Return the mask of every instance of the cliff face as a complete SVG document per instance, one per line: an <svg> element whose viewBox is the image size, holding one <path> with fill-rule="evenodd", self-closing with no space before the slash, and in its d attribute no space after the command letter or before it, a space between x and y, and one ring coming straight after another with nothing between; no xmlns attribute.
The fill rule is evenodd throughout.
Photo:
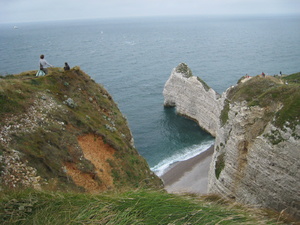
<svg viewBox="0 0 300 225"><path fill-rule="evenodd" d="M122 115L112 98L106 90L78 68L74 67L71 71L62 71L58 68L52 69L46 77L34 77L35 72L29 72L18 75L3 77L0 81L0 151L1 187L32 187L39 189L85 191L94 193L111 189L129 188L142 186L151 187L160 187L161 181L150 170L146 162L138 153L133 145L133 139L126 120Z"/></svg>
<svg viewBox="0 0 300 225"><path fill-rule="evenodd" d="M230 105L229 117L226 125L218 130L215 145L215 149L209 175L209 192L218 193L225 196L247 204L257 205L268 208L272 208L279 211L285 210L285 212L297 217L300 216L299 212L300 208L299 202L300 198L299 187L300 189L300 176L298 172L300 168L300 148L299 139L293 136L295 134L300 135L300 126L298 125L294 131L285 127L284 131L276 127L270 122L264 121L266 114L265 109L258 107L249 107L241 102L240 104ZM273 139L278 134L283 138L278 144L274 144Z"/></svg>
<svg viewBox="0 0 300 225"><path fill-rule="evenodd" d="M299 84L291 81L286 85L284 80L271 77L255 77L244 80L234 87L228 89L218 101L223 101L222 109L213 117L220 121L214 130L216 138L213 159L210 167L208 192L217 193L244 203L273 209L284 212L296 217L300 218L300 176L298 172L300 168L300 108L299 101L300 95ZM191 92L176 85L176 90L169 91L165 88L164 93L167 98L167 102L183 95L187 99L194 99L196 95L208 95L204 90L200 87ZM207 112L196 110L200 115L189 114L190 110L185 110L187 116L198 120L199 126L207 126L207 122L200 118L205 118ZM210 104L221 104L215 101L208 104L208 108L217 108L221 106L210 106ZM194 104L194 108L204 108L203 104ZM190 103L179 107L191 107ZM169 84L171 77L166 85L174 86Z"/></svg>

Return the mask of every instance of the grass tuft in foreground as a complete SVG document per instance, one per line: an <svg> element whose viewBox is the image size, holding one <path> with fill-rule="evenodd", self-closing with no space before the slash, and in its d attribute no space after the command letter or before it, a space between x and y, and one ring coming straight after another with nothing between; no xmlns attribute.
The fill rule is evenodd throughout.
<svg viewBox="0 0 300 225"><path fill-rule="evenodd" d="M233 204L212 195L204 197L176 195L170 194L160 191L139 190L122 193L109 193L98 195L50 192L39 192L31 190L25 190L17 192L2 192L0 195L0 224L41 224L45 225L50 224L111 224L151 224L155 225L160 224L278 224L277 219L270 219L266 213L258 210L250 209Z"/></svg>

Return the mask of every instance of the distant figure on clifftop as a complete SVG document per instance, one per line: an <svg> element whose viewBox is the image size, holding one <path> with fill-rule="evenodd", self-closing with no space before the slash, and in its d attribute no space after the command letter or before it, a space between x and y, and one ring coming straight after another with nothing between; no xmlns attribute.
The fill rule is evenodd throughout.
<svg viewBox="0 0 300 225"><path fill-rule="evenodd" d="M262 77L265 77L265 73L263 71L262 73Z"/></svg>
<svg viewBox="0 0 300 225"><path fill-rule="evenodd" d="M40 66L40 70L41 70L46 74L48 73L48 69L46 68L50 67L54 67L52 65L47 62L44 58L44 55L41 55L40 58L39 62Z"/></svg>
<svg viewBox="0 0 300 225"><path fill-rule="evenodd" d="M66 71L71 69L70 68L67 62L65 62L64 70Z"/></svg>

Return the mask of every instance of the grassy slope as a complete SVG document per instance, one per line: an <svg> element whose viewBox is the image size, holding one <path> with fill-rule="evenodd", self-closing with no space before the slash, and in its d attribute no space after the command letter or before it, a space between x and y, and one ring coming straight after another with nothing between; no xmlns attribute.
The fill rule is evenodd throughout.
<svg viewBox="0 0 300 225"><path fill-rule="evenodd" d="M246 209L241 206L220 200L216 201L213 196L209 197L182 196L169 194L158 191L147 191L143 190L120 193L109 193L98 195L64 193L40 192L27 190L18 192L2 192L0 195L0 224L41 224L45 225L50 224L114 224L145 224L149 225L168 224L266 224L277 224L275 219L268 218L266 212L250 209Z"/></svg>
<svg viewBox="0 0 300 225"><path fill-rule="evenodd" d="M38 175L47 181L55 179L62 190L74 189L69 179L61 169L65 162L75 163L77 168L84 173L93 174L95 168L89 161L81 157L82 153L78 144L77 139L80 135L91 134L101 137L104 141L115 149L115 161L109 160L116 188L131 187L137 187L141 185L155 185L160 184L160 180L152 175L146 162L131 145L132 136L126 120L109 94L102 86L96 83L86 74L77 67L65 72L58 68L52 68L47 76L39 77L34 77L35 71L28 72L17 75L10 75L0 80L0 127L8 126L15 127L20 125L23 129L17 129L9 134L12 140L8 146L0 144L0 154L8 149L15 149L25 154L23 159L28 161L30 165L38 170ZM28 117L28 112L36 101L43 103L50 100L60 107L51 107L49 112L37 109L29 119L35 120L39 114L44 114L45 118L36 122L34 130L29 124L25 126L23 120ZM69 107L64 103L69 97L75 101L75 107ZM7 125L7 118L16 118L9 121ZM152 180L152 184L147 181Z"/></svg>

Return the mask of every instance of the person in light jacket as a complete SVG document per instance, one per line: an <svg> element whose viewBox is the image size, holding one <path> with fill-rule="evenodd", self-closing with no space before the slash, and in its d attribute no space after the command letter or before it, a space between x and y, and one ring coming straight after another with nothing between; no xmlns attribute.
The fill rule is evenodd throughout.
<svg viewBox="0 0 300 225"><path fill-rule="evenodd" d="M44 57L44 55L41 55L40 58L39 62L40 66L40 70L41 70L46 74L48 73L48 69L46 68L50 67L54 67L52 65L48 63Z"/></svg>

